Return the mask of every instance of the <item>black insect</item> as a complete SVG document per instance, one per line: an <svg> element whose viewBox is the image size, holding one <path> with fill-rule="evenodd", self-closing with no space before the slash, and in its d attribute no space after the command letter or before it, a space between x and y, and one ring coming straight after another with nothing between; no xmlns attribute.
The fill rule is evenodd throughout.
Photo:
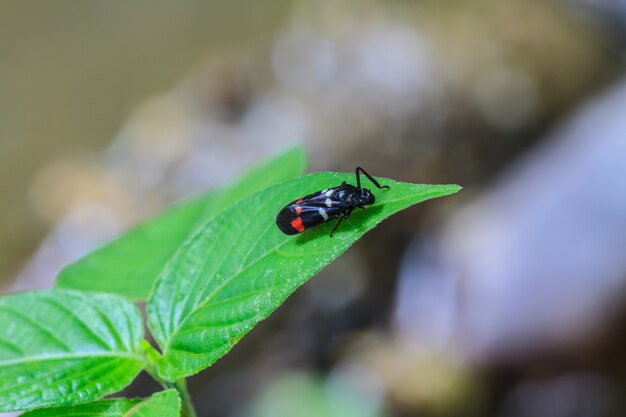
<svg viewBox="0 0 626 417"><path fill-rule="evenodd" d="M355 208L364 209L366 205L370 205L375 202L375 198L371 191L361 187L360 175L363 174L379 189L385 188L389 190L389 186L381 186L376 180L360 167L355 169L357 186L349 185L344 180L340 186L319 191L296 200L290 203L279 212L276 219L276 224L282 232L288 235L294 235L338 217L339 220L329 235L332 237L343 219L347 219Z"/></svg>

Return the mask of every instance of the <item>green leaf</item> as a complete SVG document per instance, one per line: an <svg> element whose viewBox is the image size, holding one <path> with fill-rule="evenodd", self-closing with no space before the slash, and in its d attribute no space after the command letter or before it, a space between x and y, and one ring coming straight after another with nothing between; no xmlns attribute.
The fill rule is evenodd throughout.
<svg viewBox="0 0 626 417"><path fill-rule="evenodd" d="M64 288L115 293L136 300L145 300L156 277L176 250L196 228L242 198L276 183L302 175L306 167L306 155L303 148L296 147L251 170L234 184L209 193L164 212L153 219L135 228L62 270L56 282L57 287Z"/></svg>
<svg viewBox="0 0 626 417"><path fill-rule="evenodd" d="M300 285L343 252L365 233L387 217L418 202L454 193L461 188L455 185L417 185L380 179L381 183L391 186L391 190L375 190L376 203L364 210L357 210L341 225L333 239L328 236L335 222L331 222L297 236L285 236L276 226L275 219L278 212L285 204L307 194L353 180L353 174L319 173L289 181L267 189L245 199L208 223L186 242L162 271L148 301L148 313L149 327L161 347L163 355L158 364L158 372L165 379L173 380L196 373L214 362L225 353L258 322L266 317L275 309Z"/></svg>
<svg viewBox="0 0 626 417"><path fill-rule="evenodd" d="M116 296L68 291L42 291L15 294L0 298L0 411L12 411L51 406L67 405L91 401L120 390L129 384L143 368L145 361L141 355L140 342L143 336L142 316L133 304Z"/></svg>
<svg viewBox="0 0 626 417"><path fill-rule="evenodd" d="M105 400L73 406L42 409L29 412L22 415L22 417L178 417L180 413L181 402L176 390L171 389L154 394L150 397L145 399L130 399L124 398Z"/></svg>

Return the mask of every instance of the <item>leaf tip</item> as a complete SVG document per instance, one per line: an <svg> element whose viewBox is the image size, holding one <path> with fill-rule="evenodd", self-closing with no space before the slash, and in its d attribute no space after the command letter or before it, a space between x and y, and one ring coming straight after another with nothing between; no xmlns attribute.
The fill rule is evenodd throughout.
<svg viewBox="0 0 626 417"><path fill-rule="evenodd" d="M439 191L442 194L439 196L446 196L458 193L463 187L459 185L455 184L443 184L441 185L435 185L435 186Z"/></svg>

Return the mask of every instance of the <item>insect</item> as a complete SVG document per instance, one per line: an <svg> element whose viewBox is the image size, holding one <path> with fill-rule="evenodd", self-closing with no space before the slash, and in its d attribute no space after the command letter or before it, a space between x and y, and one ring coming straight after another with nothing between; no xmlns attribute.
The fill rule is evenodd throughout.
<svg viewBox="0 0 626 417"><path fill-rule="evenodd" d="M361 187L361 174L365 175L378 189L389 188L389 186L381 186L376 180L360 167L356 167L356 187L343 181L340 186L319 191L298 199L285 206L277 215L276 224L281 231L289 236L297 234L336 218L340 218L330 234L332 238L343 219L347 219L355 208L364 209L366 205L370 205L375 202L375 198L371 191Z"/></svg>

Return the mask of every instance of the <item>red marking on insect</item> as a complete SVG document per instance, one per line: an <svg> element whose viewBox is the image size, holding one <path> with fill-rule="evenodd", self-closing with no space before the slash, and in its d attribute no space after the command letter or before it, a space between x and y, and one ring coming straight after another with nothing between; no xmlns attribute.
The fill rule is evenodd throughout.
<svg viewBox="0 0 626 417"><path fill-rule="evenodd" d="M302 211L302 207L300 206L296 206L295 210L297 215L300 215Z"/></svg>
<svg viewBox="0 0 626 417"><path fill-rule="evenodd" d="M296 217L295 219L291 221L291 226L296 230L299 232L303 232L305 229L304 225L303 225L301 217Z"/></svg>
<svg viewBox="0 0 626 417"><path fill-rule="evenodd" d="M299 198L299 199L294 202L296 203L301 203L303 200L303 198Z"/></svg>

